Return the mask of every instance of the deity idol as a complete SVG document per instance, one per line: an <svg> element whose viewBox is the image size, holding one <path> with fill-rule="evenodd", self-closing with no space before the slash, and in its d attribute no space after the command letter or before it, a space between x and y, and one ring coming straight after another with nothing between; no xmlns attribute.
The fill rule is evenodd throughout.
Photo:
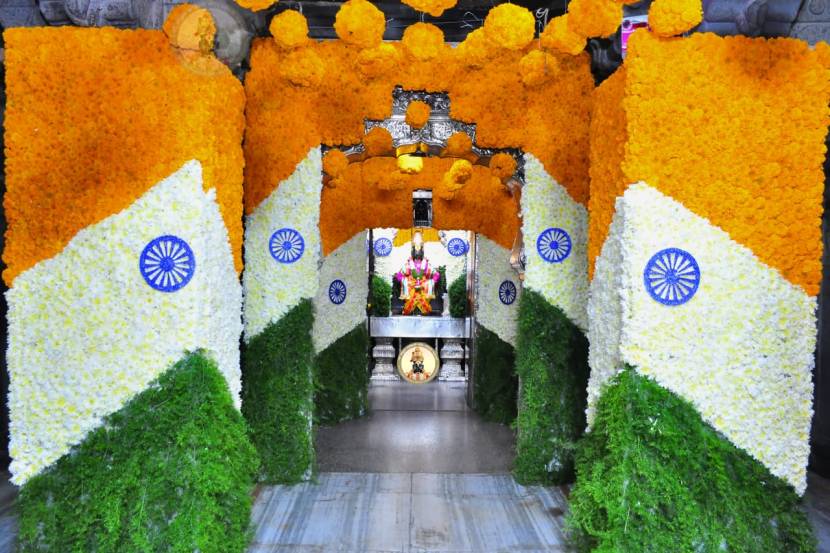
<svg viewBox="0 0 830 553"><path fill-rule="evenodd" d="M434 288L440 277L440 273L432 268L428 260L424 256L424 245L423 236L419 231L413 235L411 255L402 268L395 276L401 285L401 292L400 299L405 301L402 313L407 316L418 310L420 314L427 315L431 313L430 300L434 299Z"/></svg>

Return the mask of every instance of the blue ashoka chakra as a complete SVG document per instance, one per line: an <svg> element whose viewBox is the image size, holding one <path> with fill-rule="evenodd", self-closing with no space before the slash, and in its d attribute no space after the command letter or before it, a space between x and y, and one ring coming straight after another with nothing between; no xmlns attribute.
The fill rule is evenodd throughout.
<svg viewBox="0 0 830 553"><path fill-rule="evenodd" d="M558 263L563 261L570 255L572 244L569 234L563 229L554 227L547 229L540 234L537 240L537 250L541 258L547 262L552 263Z"/></svg>
<svg viewBox="0 0 830 553"><path fill-rule="evenodd" d="M341 304L345 301L347 294L347 289L346 285L342 280L336 279L331 282L329 288L328 294L331 302L337 305Z"/></svg>
<svg viewBox="0 0 830 553"><path fill-rule="evenodd" d="M156 238L148 243L140 255L139 268L144 279L150 287L163 292L174 292L188 284L195 272L196 264L193 252L189 245L183 240L173 235L164 235Z"/></svg>
<svg viewBox="0 0 830 553"><path fill-rule="evenodd" d="M469 247L466 241L460 238L452 238L447 244L447 249L450 254L455 257L459 257L465 255L467 252Z"/></svg>
<svg viewBox="0 0 830 553"><path fill-rule="evenodd" d="M380 238L374 241L374 250L376 255L380 257L384 257L388 256L391 252L393 247L392 242L389 238Z"/></svg>
<svg viewBox="0 0 830 553"><path fill-rule="evenodd" d="M509 280L504 280L501 284L499 288L499 298L501 302L505 305L509 305L513 304L517 296L517 290L516 286L513 282Z"/></svg>
<svg viewBox="0 0 830 553"><path fill-rule="evenodd" d="M291 228L281 228L273 233L269 241L269 249L272 256L277 262L287 264L293 263L301 258L304 252L304 240L301 234L297 231Z"/></svg>
<svg viewBox="0 0 830 553"><path fill-rule="evenodd" d="M697 291L700 280L700 270L695 258L689 253L679 248L670 248L659 251L651 257L644 270L644 281L645 287L651 297L656 301L665 305L680 305L690 300Z"/></svg>

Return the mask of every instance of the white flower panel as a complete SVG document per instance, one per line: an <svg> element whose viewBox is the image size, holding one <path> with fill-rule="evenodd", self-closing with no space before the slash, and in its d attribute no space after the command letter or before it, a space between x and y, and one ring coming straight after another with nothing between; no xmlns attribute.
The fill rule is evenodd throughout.
<svg viewBox="0 0 830 553"><path fill-rule="evenodd" d="M521 296L521 284L517 274L510 264L510 258L511 252L482 235L478 235L477 239L478 249L477 273L476 319L478 323L496 334L499 338L515 347L517 334L519 301ZM503 291L502 285L506 281L512 281L516 288L516 295L511 303L507 304L502 301Z"/></svg>

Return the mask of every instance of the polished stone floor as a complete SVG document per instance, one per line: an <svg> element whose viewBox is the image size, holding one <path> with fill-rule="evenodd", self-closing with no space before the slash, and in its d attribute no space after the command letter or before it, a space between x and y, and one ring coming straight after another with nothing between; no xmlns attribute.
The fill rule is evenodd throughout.
<svg viewBox="0 0 830 553"><path fill-rule="evenodd" d="M468 408L464 399L466 384L462 382L434 382L418 385L399 382L373 382L370 388L370 414L360 419L318 429L317 438L318 465L321 472L416 473L505 473L510 471L514 452L514 433L508 426L484 421Z"/></svg>

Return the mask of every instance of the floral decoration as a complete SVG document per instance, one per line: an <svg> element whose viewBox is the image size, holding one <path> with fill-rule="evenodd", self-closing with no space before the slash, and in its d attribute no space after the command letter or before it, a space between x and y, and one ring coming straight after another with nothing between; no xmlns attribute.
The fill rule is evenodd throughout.
<svg viewBox="0 0 830 553"><path fill-rule="evenodd" d="M363 142L367 155L373 157L383 156L391 154L394 148L392 136L388 130L382 127L378 126L372 128L365 136Z"/></svg>
<svg viewBox="0 0 830 553"><path fill-rule="evenodd" d="M648 17L650 30L656 35L669 37L685 33L700 24L703 18L702 0L655 0L649 7Z"/></svg>
<svg viewBox="0 0 830 553"><path fill-rule="evenodd" d="M393 240L393 247L388 256L375 258L375 272L391 283L391 278L399 271L411 254L411 233L405 229L383 228L375 228L373 236ZM466 270L466 256L462 253L459 257L454 256L437 240L431 240L434 230L423 231L425 241L424 246L425 255L434 267L445 266L447 282L450 283ZM455 241L465 242L468 236L468 231L452 230L443 231L449 243Z"/></svg>
<svg viewBox="0 0 830 553"><path fill-rule="evenodd" d="M424 163L424 158L422 157L409 154L404 154L397 157L397 165L400 172L407 174L417 174L423 169Z"/></svg>
<svg viewBox="0 0 830 553"><path fill-rule="evenodd" d="M509 3L503 3L497 5L489 11L483 26L487 39L492 43L510 50L522 50L533 40L535 32L535 19L530 11L520 6Z"/></svg>
<svg viewBox="0 0 830 553"><path fill-rule="evenodd" d="M434 17L440 17L445 10L452 8L456 5L457 0L402 0L403 3L419 11L428 13Z"/></svg>
<svg viewBox="0 0 830 553"><path fill-rule="evenodd" d="M477 240L477 247L478 265L476 298L477 296L476 318L477 322L506 342L515 347L517 334L518 299L521 295L521 289L517 290L512 303L505 303L499 300L501 293L500 288L505 281L511 281L516 278L516 274L509 262L511 251L480 235Z"/></svg>
<svg viewBox="0 0 830 553"><path fill-rule="evenodd" d="M128 208L80 231L57 255L40 262L18 276L8 293L9 347L8 351L11 473L18 486L60 458L92 430L189 351L204 348L216 360L238 408L240 388L239 347L241 295L228 236L213 189L204 192L200 164L194 160L148 190ZM147 284L138 261L143 251L159 237L170 233L189 245L189 255L199 267L175 293L163 293Z"/></svg>
<svg viewBox="0 0 830 553"><path fill-rule="evenodd" d="M325 67L321 59L314 50L306 48L292 50L287 54L281 67L281 75L291 83L296 86L309 87L320 85L322 83L325 72Z"/></svg>
<svg viewBox="0 0 830 553"><path fill-rule="evenodd" d="M384 13L367 0L349 0L341 6L336 15L334 28L339 38L345 43L363 48L377 47L382 41L386 23Z"/></svg>
<svg viewBox="0 0 830 553"><path fill-rule="evenodd" d="M245 292L244 318L246 343L260 334L270 324L279 320L305 299L314 297L317 291L320 244L319 220L322 171L320 147L311 150L292 175L282 183L246 220L245 251L246 269L243 274L243 284ZM281 246L287 241L291 243L288 250ZM279 248L275 255L272 246Z"/></svg>
<svg viewBox="0 0 830 553"><path fill-rule="evenodd" d="M522 76L522 82L527 86L535 86L543 84L554 76L558 68L558 63L555 57L549 54L539 50L534 50L525 55L520 61L520 69Z"/></svg>
<svg viewBox="0 0 830 553"><path fill-rule="evenodd" d="M464 132L456 132L449 137L445 151L448 156L457 157L463 157L471 152L472 146L472 140L468 134Z"/></svg>
<svg viewBox="0 0 830 553"><path fill-rule="evenodd" d="M604 383L626 363L691 402L710 425L769 468L772 473L790 483L800 495L805 489L812 406L816 300L763 262L751 250L733 241L727 233L654 188L641 183L630 186L617 204L610 235L598 259L589 302L591 379L589 385L589 422ZM643 274L655 252L669 248L693 252L702 277L692 299L678 306L655 302L643 284Z"/></svg>
<svg viewBox="0 0 830 553"><path fill-rule="evenodd" d="M276 45L281 48L288 50L302 46L308 43L308 25L305 16L298 11L289 9L273 17L269 25L269 30L273 38Z"/></svg>
<svg viewBox="0 0 830 553"><path fill-rule="evenodd" d="M408 105L406 113L406 120L407 124L414 128L421 128L428 122L431 112L431 107L426 103L419 100L414 100Z"/></svg>
<svg viewBox="0 0 830 553"><path fill-rule="evenodd" d="M154 239L147 244L141 254L139 261L139 268L146 283L154 289L165 292L175 292L189 283L196 271L196 261L191 248L185 240L173 235L163 235Z"/></svg>
<svg viewBox="0 0 830 553"><path fill-rule="evenodd" d="M357 66L360 73L365 77L374 78L389 74L398 65L400 58L400 53L394 46L388 43L381 43L378 46L361 50L357 58Z"/></svg>
<svg viewBox="0 0 830 553"><path fill-rule="evenodd" d="M404 32L401 41L404 48L409 54L418 60L423 61L427 61L436 58L443 53L447 48L444 39L443 31L435 25L421 22L418 22L407 27Z"/></svg>
<svg viewBox="0 0 830 553"><path fill-rule="evenodd" d="M701 277L699 268L694 256L687 252L678 248L666 248L654 254L647 264L643 272L644 285L651 298L665 305L680 305L690 300L697 291Z"/></svg>
<svg viewBox="0 0 830 553"><path fill-rule="evenodd" d="M516 171L517 165L516 161L512 155L503 152L493 155L490 161L489 166L494 176L502 180L508 179L514 175Z"/></svg>
<svg viewBox="0 0 830 553"><path fill-rule="evenodd" d="M446 200L450 200L454 199L456 194L465 186L472 176L473 172L472 164L467 159L456 159L453 163L449 170L444 174L443 181L444 188L439 193L440 197Z"/></svg>
<svg viewBox="0 0 830 553"><path fill-rule="evenodd" d="M576 55L580 53L584 50L586 42L586 37L570 29L568 21L568 14L564 14L551 20L540 35L540 43L543 48L558 51L572 55Z"/></svg>
<svg viewBox="0 0 830 553"><path fill-rule="evenodd" d="M241 205L243 160L241 144L244 125L244 93L238 81L222 64L218 73L200 74L184 63L162 32L145 30L89 29L70 27L9 28L6 33L6 76L8 103L5 116L6 174L5 212L8 224L3 257L6 267L3 278L10 286L19 273L59 253L80 230L132 205L139 197L191 159L199 159L203 165L205 191L214 188L230 237L237 270L241 270L242 215ZM89 136L107 136L90 148ZM100 71L103 52L108 70ZM198 99L199 109L193 110L194 99ZM50 132L32 132L36 127Z"/></svg>
<svg viewBox="0 0 830 553"><path fill-rule="evenodd" d="M623 15L622 3L612 0L571 0L568 5L568 13L567 28L571 31L584 37L607 37L614 34L621 24Z"/></svg>
<svg viewBox="0 0 830 553"><path fill-rule="evenodd" d="M330 254L324 258L318 275L319 285L314 301L315 317L312 334L315 351L320 353L340 338L350 332L366 318L366 307L368 295L366 236L366 231L360 231Z"/></svg>
<svg viewBox="0 0 830 553"><path fill-rule="evenodd" d="M333 177L338 178L342 176L348 168L349 160L344 152L336 148L330 150L323 156L322 165L322 170L327 174Z"/></svg>
<svg viewBox="0 0 830 553"><path fill-rule="evenodd" d="M490 43L486 35L483 26L470 32L464 40L456 47L455 51L458 62L464 66L479 68L484 67L493 53L494 48Z"/></svg>
<svg viewBox="0 0 830 553"><path fill-rule="evenodd" d="M213 48L216 31L216 27L210 12L206 9L190 4L179 4L172 9L164 23L162 29L172 45L178 48L195 51L205 54L209 54Z"/></svg>
<svg viewBox="0 0 830 553"><path fill-rule="evenodd" d="M592 126L589 260L593 263L606 237L616 199L631 182L645 181L728 233L737 242L750 248L767 265L771 266L811 295L817 295L821 278L821 252L820 221L822 208L824 145L830 96L830 73L818 50L811 50L805 42L787 39L771 40L696 34L682 40L662 39L640 29L631 36L624 73L615 74L597 89L595 116ZM741 121L742 132L734 132L735 120ZM671 65L672 71L654 70Z"/></svg>
<svg viewBox="0 0 830 553"><path fill-rule="evenodd" d="M253 11L261 11L266 9L270 7L274 4L280 0L235 0L238 5L246 9Z"/></svg>

